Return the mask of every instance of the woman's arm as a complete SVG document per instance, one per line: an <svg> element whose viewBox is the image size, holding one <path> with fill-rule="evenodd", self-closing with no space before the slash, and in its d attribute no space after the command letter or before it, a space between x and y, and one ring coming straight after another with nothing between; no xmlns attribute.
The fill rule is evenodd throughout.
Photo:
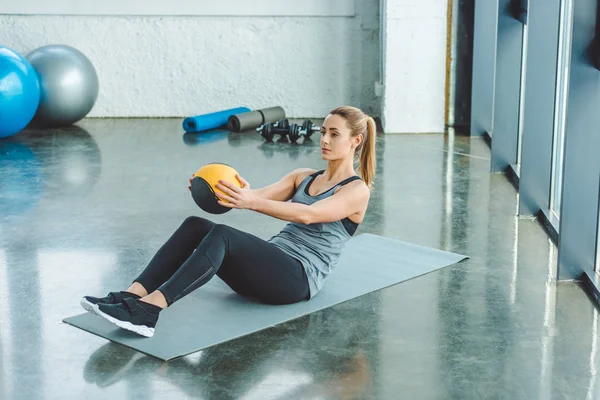
<svg viewBox="0 0 600 400"><path fill-rule="evenodd" d="M359 181L346 185L333 195L310 205L273 200L254 195L249 189L249 185L242 179L243 188L238 188L225 182L221 183L220 187L227 195L217 194L221 199L220 204L228 208L248 209L283 220L305 224L336 221L365 210L370 197L370 191L363 181Z"/></svg>
<svg viewBox="0 0 600 400"><path fill-rule="evenodd" d="M332 196L316 202L311 205L296 203L285 203L263 199L258 199L251 209L258 212L283 220L305 224L332 222L340 220L357 213L365 209L370 197L370 192L367 186L360 181L359 183L346 185Z"/></svg>
<svg viewBox="0 0 600 400"><path fill-rule="evenodd" d="M289 173L277 182L262 188L252 190L258 197L269 200L285 202L291 199L295 192L297 186L297 182L303 179L311 173L315 172L315 170L307 168L300 168Z"/></svg>

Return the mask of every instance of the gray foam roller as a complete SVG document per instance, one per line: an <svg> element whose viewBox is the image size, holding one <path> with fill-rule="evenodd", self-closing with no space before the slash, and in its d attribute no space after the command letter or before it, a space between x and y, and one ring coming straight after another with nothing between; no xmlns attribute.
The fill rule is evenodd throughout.
<svg viewBox="0 0 600 400"><path fill-rule="evenodd" d="M263 114L258 111L253 111L249 112L243 113L233 115L229 117L228 122L228 128L230 131L237 132L244 131L248 129L256 128L263 124Z"/></svg>
<svg viewBox="0 0 600 400"><path fill-rule="evenodd" d="M259 127L261 125L267 122L274 122L285 118L285 112L282 107L277 106L254 111L236 114L229 117L228 122L228 130L235 132L239 132Z"/></svg>
<svg viewBox="0 0 600 400"><path fill-rule="evenodd" d="M277 106L275 107L268 108L264 109L258 111L261 112L263 116L263 123L270 122L274 122L282 119L286 117L285 111L281 107Z"/></svg>

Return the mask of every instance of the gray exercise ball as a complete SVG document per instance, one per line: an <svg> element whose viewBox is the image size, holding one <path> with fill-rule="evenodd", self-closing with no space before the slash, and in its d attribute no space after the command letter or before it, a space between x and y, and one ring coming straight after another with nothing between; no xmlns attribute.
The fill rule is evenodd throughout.
<svg viewBox="0 0 600 400"><path fill-rule="evenodd" d="M26 57L36 71L39 79L41 92L40 103L34 119L34 124L47 127L52 127L69 125L82 119L91 111L98 97L99 85L98 77L94 66L84 54L75 48L65 45L47 45L31 51Z"/></svg>

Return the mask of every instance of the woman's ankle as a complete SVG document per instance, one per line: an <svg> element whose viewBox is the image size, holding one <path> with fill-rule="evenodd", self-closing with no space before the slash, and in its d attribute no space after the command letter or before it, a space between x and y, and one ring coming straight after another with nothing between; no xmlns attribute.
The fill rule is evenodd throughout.
<svg viewBox="0 0 600 400"><path fill-rule="evenodd" d="M164 296L159 290L157 290L152 293L146 296L144 296L139 300L156 306L157 306L163 309L168 307L168 304L165 297Z"/></svg>
<svg viewBox="0 0 600 400"><path fill-rule="evenodd" d="M124 291L135 294L141 297L147 296L149 294L148 293L144 286L137 282L134 282L129 288Z"/></svg>

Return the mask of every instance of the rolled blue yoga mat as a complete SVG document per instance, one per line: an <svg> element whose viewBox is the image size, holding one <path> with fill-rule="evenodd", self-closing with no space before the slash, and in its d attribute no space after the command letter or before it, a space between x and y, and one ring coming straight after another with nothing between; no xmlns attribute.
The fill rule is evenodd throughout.
<svg viewBox="0 0 600 400"><path fill-rule="evenodd" d="M239 108L234 108L217 112L211 113L190 117L185 118L183 122L183 129L187 132L198 132L218 128L227 125L228 118L232 115L252 111L246 107L237 107Z"/></svg>

